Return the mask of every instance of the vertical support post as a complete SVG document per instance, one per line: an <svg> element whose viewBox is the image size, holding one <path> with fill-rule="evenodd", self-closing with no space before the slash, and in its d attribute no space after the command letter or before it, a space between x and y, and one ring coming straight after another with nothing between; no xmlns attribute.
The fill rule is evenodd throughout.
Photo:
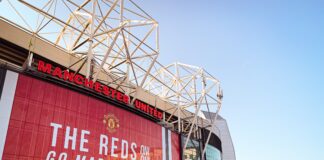
<svg viewBox="0 0 324 160"><path fill-rule="evenodd" d="M91 68L93 57L93 41L94 31L95 15L95 11L97 3L97 0L94 0L93 2L92 11L90 31L89 43L89 47L87 55L87 61L86 74L86 78L90 79L92 77L90 77L92 73L91 72L92 69Z"/></svg>
<svg viewBox="0 0 324 160"><path fill-rule="evenodd" d="M154 24L157 26L156 31L156 50L159 54L160 49L159 44L159 25L158 24Z"/></svg>
<svg viewBox="0 0 324 160"><path fill-rule="evenodd" d="M180 85L179 87L180 83L179 78L180 77L179 73L178 62L176 62L175 65L176 74L177 76L175 81L177 90L177 105L178 111L177 109L178 125L178 131L180 134L182 130L181 129L181 113L180 98Z"/></svg>
<svg viewBox="0 0 324 160"><path fill-rule="evenodd" d="M223 96L221 92L220 87L218 92L220 92L217 95L218 99L217 104L217 109L216 114L213 120L211 125L211 129L209 133L206 141L205 144L202 154L203 155L205 154L207 146L209 142L211 135L213 129L215 128L218 115L221 108L221 104L222 96Z"/></svg>
<svg viewBox="0 0 324 160"><path fill-rule="evenodd" d="M201 77L203 78L201 84L202 82L202 91L201 95L202 94L198 101L196 109L192 123L190 127L190 130L187 136L186 140L183 150L184 152L187 146L191 135L194 127L197 122L197 118L198 114L200 111L202 100L203 100L205 95L206 95L206 90L205 88L206 86L202 70L201 73Z"/></svg>

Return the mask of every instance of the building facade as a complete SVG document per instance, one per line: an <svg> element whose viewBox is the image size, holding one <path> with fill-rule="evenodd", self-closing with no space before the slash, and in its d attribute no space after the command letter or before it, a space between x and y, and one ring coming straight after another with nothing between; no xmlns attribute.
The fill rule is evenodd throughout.
<svg viewBox="0 0 324 160"><path fill-rule="evenodd" d="M141 9L137 12L124 7L124 1L107 2L99 5L103 1L86 1L82 6L68 0L69 5L77 7L76 11L70 14L68 22L63 22L61 15L55 15L49 7L46 13L43 9L50 6L51 2L46 4L43 8L31 2L19 1L44 17L43 21L48 23L40 23L36 32L26 28L14 20L0 16L0 159L6 160L25 159L68 160L117 160L121 159L134 160L235 160L234 148L225 119L218 115L221 106L222 94L219 81L199 67L178 63L172 65L164 66L157 62L158 48L154 49L146 44L146 38L158 26L156 21ZM140 41L129 28L152 24L152 30ZM54 38L50 36L41 36L40 32L49 29L60 29L60 34ZM116 24L109 21L118 19L110 15L113 10L120 16L116 28L106 29ZM127 12L144 19L135 21L128 18ZM70 37L71 44L63 47L63 40L66 45L65 34ZM93 15L89 14L89 3L93 4ZM100 10L97 14L104 12L105 16L95 14L95 10ZM103 11L103 4L109 6ZM144 15L138 14L140 10ZM27 15L20 14L22 18ZM138 33L143 34L143 30Z"/></svg>

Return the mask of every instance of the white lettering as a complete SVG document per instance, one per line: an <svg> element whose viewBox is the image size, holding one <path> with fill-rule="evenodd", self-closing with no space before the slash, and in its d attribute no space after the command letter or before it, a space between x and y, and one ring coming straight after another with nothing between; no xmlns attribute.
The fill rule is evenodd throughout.
<svg viewBox="0 0 324 160"><path fill-rule="evenodd" d="M67 149L68 149L69 145L69 142L71 139L72 143L72 150L75 150L76 145L77 129L78 128L73 128L73 134L74 135L70 136L70 128L68 125L66 128L65 137L64 148Z"/></svg>
<svg viewBox="0 0 324 160"><path fill-rule="evenodd" d="M79 155L77 155L76 160L81 160L86 160L86 156L82 156L82 159L81 158L81 156Z"/></svg>
<svg viewBox="0 0 324 160"><path fill-rule="evenodd" d="M46 160L56 160L54 159L56 155L56 152L54 151L50 151L47 155Z"/></svg>
<svg viewBox="0 0 324 160"><path fill-rule="evenodd" d="M104 155L106 155L107 157L108 153L108 137L105 135L100 135L100 143L99 154L102 155L103 153L103 148L104 150Z"/></svg>
<svg viewBox="0 0 324 160"><path fill-rule="evenodd" d="M52 151L48 152L46 159L47 160L55 160L56 156L56 152L55 151ZM58 160L67 160L67 153L64 152L59 155Z"/></svg>
<svg viewBox="0 0 324 160"><path fill-rule="evenodd" d="M111 156L114 157L118 158L118 156L119 155L115 154L115 149L117 149L117 145L116 147L115 142L118 142L118 138L112 137L112 141L111 144L112 142L111 147Z"/></svg>
<svg viewBox="0 0 324 160"><path fill-rule="evenodd" d="M136 142L135 144L134 141L131 145L131 149L133 154L131 156L131 160L136 160L136 155L137 157L135 149L137 148Z"/></svg>
<svg viewBox="0 0 324 160"><path fill-rule="evenodd" d="M86 156L82 156L82 157L81 159L81 155L77 155L76 159L74 160L88 160L85 158L88 158ZM95 160L95 158L94 157L90 157L90 159L89 160ZM104 160L101 158L97 159L100 160Z"/></svg>
<svg viewBox="0 0 324 160"><path fill-rule="evenodd" d="M67 153L61 153L58 159L59 160L67 160Z"/></svg>
<svg viewBox="0 0 324 160"><path fill-rule="evenodd" d="M141 152L140 150L141 156L141 160L150 160L149 153L150 155L149 150L150 148L147 146L141 145Z"/></svg>
<svg viewBox="0 0 324 160"><path fill-rule="evenodd" d="M85 135L89 135L90 133L90 131L84 130L82 130L81 133L80 147L80 151L87 152L90 150L88 148L84 148L84 144L87 143L88 143L88 139L85 138Z"/></svg>
<svg viewBox="0 0 324 160"><path fill-rule="evenodd" d="M51 146L54 147L56 146L57 137L58 133L58 129L63 127L62 126L62 125L56 123L52 123L49 125L53 127L52 141Z"/></svg>
<svg viewBox="0 0 324 160"><path fill-rule="evenodd" d="M121 149L122 150L121 153L121 158L123 159L127 159L128 157L128 142L126 140L122 140L122 144Z"/></svg>

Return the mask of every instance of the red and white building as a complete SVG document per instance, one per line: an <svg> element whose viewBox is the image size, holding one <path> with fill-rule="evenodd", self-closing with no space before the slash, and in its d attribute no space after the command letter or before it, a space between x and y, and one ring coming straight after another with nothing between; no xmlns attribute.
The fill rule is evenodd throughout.
<svg viewBox="0 0 324 160"><path fill-rule="evenodd" d="M131 0L87 0L83 2L46 0L40 2L24 0L18 1L2 1L0 5L11 8L12 13L7 12L5 17L0 17L0 156L1 160L30 159L59 160L113 160L117 159L138 160L178 160L182 159L235 160L234 150L226 121L218 115L220 110L223 96L219 81L202 68L177 62L169 65L163 65L156 61L159 53L158 34L158 23Z"/></svg>

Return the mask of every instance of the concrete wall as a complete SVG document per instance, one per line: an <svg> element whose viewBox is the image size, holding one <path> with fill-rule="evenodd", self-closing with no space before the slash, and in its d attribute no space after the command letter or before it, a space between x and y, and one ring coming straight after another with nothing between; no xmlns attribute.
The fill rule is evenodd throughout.
<svg viewBox="0 0 324 160"><path fill-rule="evenodd" d="M216 123L217 129L213 131L221 140L222 142L222 160L236 160L235 152L234 147L230 133L226 120L220 116L218 116Z"/></svg>

